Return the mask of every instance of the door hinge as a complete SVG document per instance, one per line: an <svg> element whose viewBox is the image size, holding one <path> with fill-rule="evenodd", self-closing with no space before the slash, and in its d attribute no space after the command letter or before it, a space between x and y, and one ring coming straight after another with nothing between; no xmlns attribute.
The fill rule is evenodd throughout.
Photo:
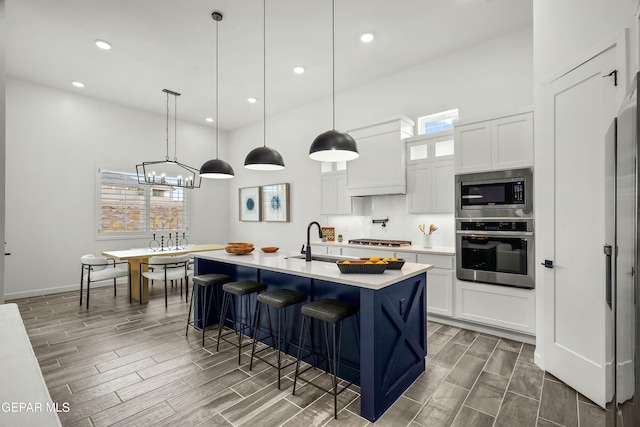
<svg viewBox="0 0 640 427"><path fill-rule="evenodd" d="M603 78L608 77L609 77L613 76L614 80L614 86L617 86L617 78L618 70L614 70L608 74L603 76Z"/></svg>

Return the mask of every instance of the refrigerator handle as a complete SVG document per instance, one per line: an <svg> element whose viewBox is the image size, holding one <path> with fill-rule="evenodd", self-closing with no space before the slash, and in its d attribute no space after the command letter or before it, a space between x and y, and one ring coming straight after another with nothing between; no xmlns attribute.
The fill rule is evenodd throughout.
<svg viewBox="0 0 640 427"><path fill-rule="evenodd" d="M605 243L604 248L604 253L606 257L606 301L610 309L612 308L612 246Z"/></svg>

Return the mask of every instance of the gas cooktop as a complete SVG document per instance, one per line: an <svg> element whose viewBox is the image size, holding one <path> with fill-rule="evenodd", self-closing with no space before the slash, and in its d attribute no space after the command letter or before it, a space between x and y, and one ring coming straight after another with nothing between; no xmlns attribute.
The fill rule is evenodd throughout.
<svg viewBox="0 0 640 427"><path fill-rule="evenodd" d="M409 246L413 245L411 241L393 240L373 239L363 238L358 239L351 239L347 242L350 244L354 244L372 246L394 247Z"/></svg>

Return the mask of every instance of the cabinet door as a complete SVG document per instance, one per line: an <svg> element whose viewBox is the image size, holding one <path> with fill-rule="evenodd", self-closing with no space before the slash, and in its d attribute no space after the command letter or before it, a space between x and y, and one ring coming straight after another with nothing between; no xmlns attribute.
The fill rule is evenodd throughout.
<svg viewBox="0 0 640 427"><path fill-rule="evenodd" d="M431 164L427 163L419 164L407 166L407 195L406 197L408 213L426 213L432 211L433 190L434 186L432 182L433 178L433 168Z"/></svg>
<svg viewBox="0 0 640 427"><path fill-rule="evenodd" d="M347 193L351 196L359 196L393 194L406 194L406 172L404 143L398 130L393 132L365 137L357 139L358 149L361 156L355 161L350 162L348 168Z"/></svg>
<svg viewBox="0 0 640 427"><path fill-rule="evenodd" d="M454 211L455 189L455 180L453 160L445 160L443 161L437 161L432 163L432 175L431 182L432 204L430 212L439 213L449 213Z"/></svg>
<svg viewBox="0 0 640 427"><path fill-rule="evenodd" d="M491 141L491 123L487 121L456 127L454 135L455 169L456 173L461 173L481 171L486 171L490 170L492 166Z"/></svg>
<svg viewBox="0 0 640 427"><path fill-rule="evenodd" d="M531 334L535 334L535 290L522 289L457 280L455 280L455 307L454 314L455 318L467 320L472 322L485 324Z"/></svg>
<svg viewBox="0 0 640 427"><path fill-rule="evenodd" d="M334 178L335 180L335 189L336 193L335 197L336 201L336 214L352 214L352 199L347 194L347 175L345 170L343 173L336 174Z"/></svg>
<svg viewBox="0 0 640 427"><path fill-rule="evenodd" d="M337 197L336 180L333 175L327 175L321 177L321 214L335 214L337 209Z"/></svg>
<svg viewBox="0 0 640 427"><path fill-rule="evenodd" d="M491 121L492 151L492 169L509 169L519 167L524 167L533 166L533 113L525 113Z"/></svg>
<svg viewBox="0 0 640 427"><path fill-rule="evenodd" d="M453 314L453 306L452 302L453 290L453 271L434 268L427 272L427 313L432 314L451 317Z"/></svg>

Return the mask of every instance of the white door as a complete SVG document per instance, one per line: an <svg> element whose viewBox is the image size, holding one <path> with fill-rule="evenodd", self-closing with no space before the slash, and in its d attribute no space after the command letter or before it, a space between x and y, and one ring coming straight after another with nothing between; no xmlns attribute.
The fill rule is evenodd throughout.
<svg viewBox="0 0 640 427"><path fill-rule="evenodd" d="M605 291L605 258L603 251L605 240L605 135L617 112L617 99L621 99L619 91L624 92L623 85L614 86L613 77L604 77L616 68L616 48L611 48L559 78L543 88L542 128L549 131L539 139L544 146L536 158L536 198L537 233L543 234L536 251L539 261L552 260L555 268L538 268L537 282L543 293L544 333L544 368L601 406L605 404L605 383L607 358L605 344L605 337L611 322Z"/></svg>

